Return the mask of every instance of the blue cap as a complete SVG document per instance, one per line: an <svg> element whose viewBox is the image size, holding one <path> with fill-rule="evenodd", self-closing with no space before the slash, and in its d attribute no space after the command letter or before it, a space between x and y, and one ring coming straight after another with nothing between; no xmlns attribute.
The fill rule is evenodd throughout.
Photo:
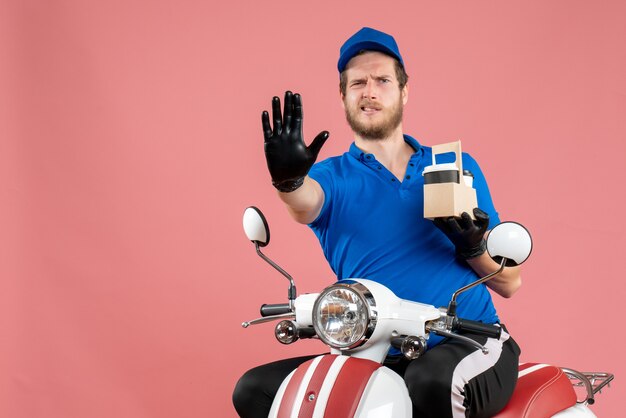
<svg viewBox="0 0 626 418"><path fill-rule="evenodd" d="M392 36L380 31L368 27L364 27L353 35L344 43L340 49L340 55L338 63L338 69L340 73L344 71L347 64L353 57L363 50L383 52L397 59L404 68L403 60L400 54L398 46L395 40Z"/></svg>

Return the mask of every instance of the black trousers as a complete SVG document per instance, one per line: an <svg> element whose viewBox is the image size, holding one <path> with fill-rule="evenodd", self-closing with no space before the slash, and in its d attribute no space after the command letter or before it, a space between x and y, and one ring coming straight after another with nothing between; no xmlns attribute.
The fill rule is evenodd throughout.
<svg viewBox="0 0 626 418"><path fill-rule="evenodd" d="M454 339L447 339L429 350L421 357L410 362L403 357L389 358L383 364L404 377L413 405L413 417L452 418L468 417L479 418L491 417L503 408L511 397L517 380L520 349L513 339L503 330L500 340L467 334L465 335L490 348L490 353L486 355L472 346ZM317 356L313 355L277 361L254 368L245 373L236 385L233 395L233 403L238 414L243 418L264 418L268 416L272 402L283 380L302 363Z"/></svg>

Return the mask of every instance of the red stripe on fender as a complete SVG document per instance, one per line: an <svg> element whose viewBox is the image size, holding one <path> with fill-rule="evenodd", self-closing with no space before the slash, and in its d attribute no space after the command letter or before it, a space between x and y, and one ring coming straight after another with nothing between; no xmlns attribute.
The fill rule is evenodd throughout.
<svg viewBox="0 0 626 418"><path fill-rule="evenodd" d="M349 358L341 369L330 394L324 418L352 418L356 411L362 396L364 390L371 377L372 373L382 366L381 364L368 360L356 358Z"/></svg>
<svg viewBox="0 0 626 418"><path fill-rule="evenodd" d="M304 394L304 399L298 399L297 401L302 403L302 405L297 418L312 418L315 407L320 390L323 383L331 366L338 357L337 355L325 355L316 368ZM313 400L309 400L309 395L314 395Z"/></svg>
<svg viewBox="0 0 626 418"><path fill-rule="evenodd" d="M300 365L296 370L286 388L278 411L277 418L290 418L293 407L296 401L296 395L306 372L311 365L314 359L312 359Z"/></svg>

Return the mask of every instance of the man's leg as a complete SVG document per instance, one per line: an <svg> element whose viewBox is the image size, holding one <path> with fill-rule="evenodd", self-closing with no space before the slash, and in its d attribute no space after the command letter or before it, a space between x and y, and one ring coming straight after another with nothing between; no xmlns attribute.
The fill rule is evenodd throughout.
<svg viewBox="0 0 626 418"><path fill-rule="evenodd" d="M280 386L285 378L302 363L318 356L316 355L300 357L282 360L256 367L246 372L239 380L235 387L233 394L233 403L238 414L243 418L267 418L274 398Z"/></svg>
<svg viewBox="0 0 626 418"><path fill-rule="evenodd" d="M465 334L489 348L489 354L484 354L478 349L454 339L449 339L427 351L424 356L409 363L403 375L413 402L414 417L455 418L480 418L493 416L505 406L513 392L517 379L520 349L504 329L500 340Z"/></svg>

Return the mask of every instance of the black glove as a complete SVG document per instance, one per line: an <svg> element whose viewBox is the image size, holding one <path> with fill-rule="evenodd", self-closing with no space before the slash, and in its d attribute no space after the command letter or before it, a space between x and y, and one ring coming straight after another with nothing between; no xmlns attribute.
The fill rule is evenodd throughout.
<svg viewBox="0 0 626 418"><path fill-rule="evenodd" d="M434 223L439 229L445 233L455 246L457 256L465 260L482 255L486 250L486 244L484 236L489 224L489 215L478 208L474 208L473 212L475 219L474 221L466 211L462 213L461 218L451 217L444 218L440 217L434 219Z"/></svg>
<svg viewBox="0 0 626 418"><path fill-rule="evenodd" d="M262 111L262 124L265 141L265 154L273 185L281 192L292 192L301 186L305 177L314 163L322 147L329 135L328 131L323 131L316 136L311 145L307 147L303 140L302 127L302 121L303 117L301 99L301 95L286 91L284 105L284 114L281 118L280 98L274 96L272 102L273 124L273 131L270 124L268 111Z"/></svg>

